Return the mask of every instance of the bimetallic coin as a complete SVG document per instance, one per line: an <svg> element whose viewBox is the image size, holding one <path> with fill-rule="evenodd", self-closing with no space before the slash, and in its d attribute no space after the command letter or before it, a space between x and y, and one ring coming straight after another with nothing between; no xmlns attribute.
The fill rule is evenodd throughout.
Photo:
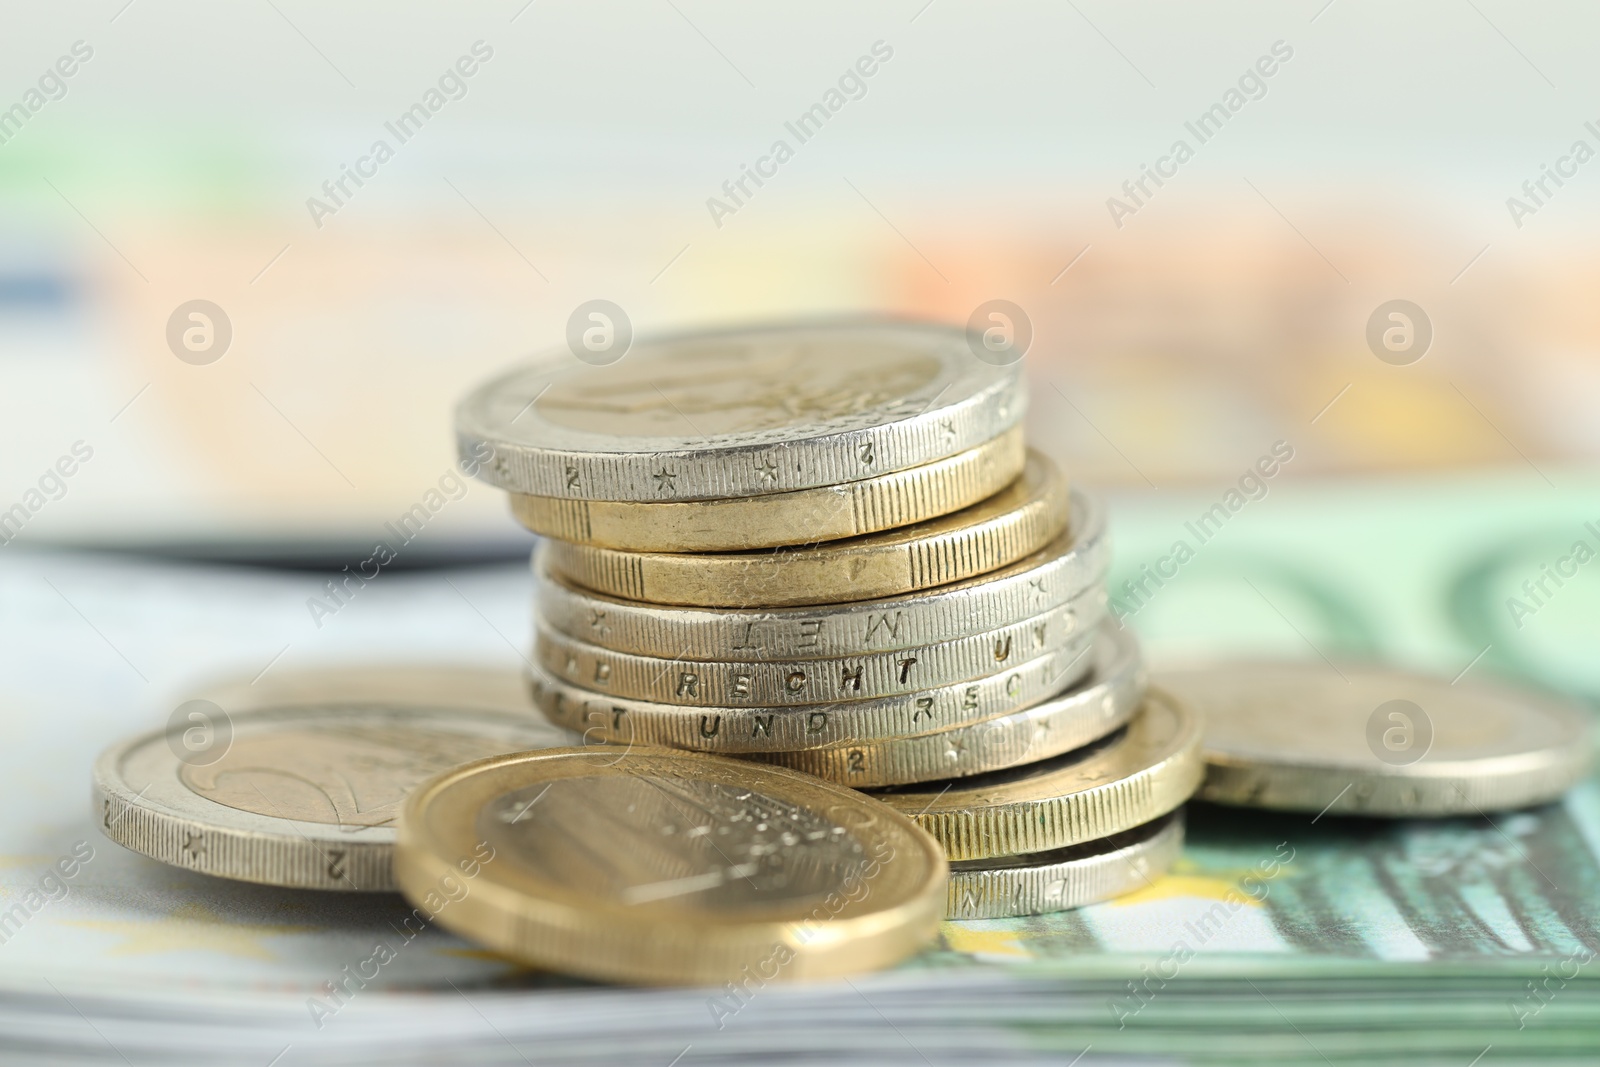
<svg viewBox="0 0 1600 1067"><path fill-rule="evenodd" d="M966 509L934 520L819 546L744 552L685 554L624 552L561 541L548 542L544 557L550 569L579 585L615 596L656 603L724 607L804 605L885 597L943 585L998 569L1041 549L1063 530L1067 521L1066 484L1052 461L1031 450L1022 475L1006 489Z"/></svg>
<svg viewBox="0 0 1600 1067"><path fill-rule="evenodd" d="M692 708L611 696L561 682L536 665L529 665L530 686L535 703L553 723L584 733L585 740L665 746L721 753L788 751L940 731L1008 714L1032 705L1080 679L1093 665L1088 653L1063 650L1021 661L985 677L893 696L816 705Z"/></svg>
<svg viewBox="0 0 1600 1067"><path fill-rule="evenodd" d="M1102 508L1093 496L1072 492L1070 528L1043 549L1003 569L937 589L894 598L766 610L720 610L655 605L607 596L575 587L547 570L543 548L535 552L536 612L550 627L579 639L619 652L706 661L781 661L848 656L927 646L1008 626L1070 604L1077 613L1077 630L1091 630L1105 610L1105 595L1101 585L1108 559Z"/></svg>
<svg viewBox="0 0 1600 1067"><path fill-rule="evenodd" d="M1180 805L1193 794L1201 779L1200 720L1191 707L1159 688L1147 690L1143 706L1127 728L1093 745L1052 759L946 783L930 782L911 788L877 791L874 796L910 817L937 839L953 861L1042 852L1105 837L1153 820Z"/></svg>
<svg viewBox="0 0 1600 1067"><path fill-rule="evenodd" d="M934 463L828 487L708 501L616 502L511 494L512 515L534 532L568 541L628 551L691 552L743 550L825 542L857 536L928 520L968 507L999 491L1021 474L1026 452L1020 425L982 445Z"/></svg>
<svg viewBox="0 0 1600 1067"><path fill-rule="evenodd" d="M467 705L426 707L371 703L306 703L224 711L232 737L221 753L191 754L185 744L186 725L144 734L111 747L96 761L93 810L104 834L124 847L173 865L221 877L280 886L353 891L394 890L391 861L398 807L411 787L444 769L492 754L576 743L574 737L527 711L505 711Z"/></svg>
<svg viewBox="0 0 1600 1067"><path fill-rule="evenodd" d="M970 776L1043 760L1097 741L1125 725L1138 709L1145 691L1145 676L1137 642L1131 632L1107 623L1097 635L1088 657L1093 673L1063 693L1018 712L935 733L798 751L756 754L752 758L808 772L825 779L863 789Z"/></svg>
<svg viewBox="0 0 1600 1067"><path fill-rule="evenodd" d="M535 660L552 675L571 684L606 694L685 706L785 706L878 698L978 678L1051 651L1075 655L1091 638L1092 632L1078 629L1084 613L1095 619L1097 608L1079 614L1072 603L1006 628L931 646L855 656L771 662L714 662L632 655L611 651L558 633L541 625L536 628Z"/></svg>
<svg viewBox="0 0 1600 1067"><path fill-rule="evenodd" d="M1217 802L1283 810L1398 817L1470 814L1521 807L1554 800L1587 773L1591 763L1590 725L1584 712L1554 697L1502 683L1468 679L1454 682L1377 666L1245 662L1162 674L1161 682L1194 703L1205 716L1206 779L1199 796Z"/></svg>
<svg viewBox="0 0 1600 1067"><path fill-rule="evenodd" d="M951 863L946 918L953 920L1006 918L1069 910L1121 896L1150 886L1173 865L1183 846L1182 812L1174 812L1146 825L1098 840L1041 853Z"/></svg>
<svg viewBox="0 0 1600 1067"><path fill-rule="evenodd" d="M887 966L913 953L934 935L944 907L947 865L936 844L908 820L860 794L789 771L700 755L639 748L623 753L589 748L515 754L487 759L442 774L414 791L404 807L394 868L403 892L441 924L504 955L541 967L608 981L656 984L709 984L753 978L760 983L840 975Z"/></svg>
<svg viewBox="0 0 1600 1067"><path fill-rule="evenodd" d="M512 492L571 499L629 501L710 500L824 487L917 467L978 447L1020 423L1025 407L1025 384L1018 366L994 367L973 358L960 330L928 325L858 322L697 333L635 344L621 362L591 367L562 352L493 379L469 394L455 411L458 445L464 460L493 454L478 476Z"/></svg>

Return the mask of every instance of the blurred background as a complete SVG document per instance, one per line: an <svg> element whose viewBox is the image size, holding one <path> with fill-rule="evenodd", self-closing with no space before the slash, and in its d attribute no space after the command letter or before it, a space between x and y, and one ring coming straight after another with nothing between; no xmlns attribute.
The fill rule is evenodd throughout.
<svg viewBox="0 0 1600 1067"><path fill-rule="evenodd" d="M1031 320L1032 439L1068 461L1074 480L1111 491L1129 574L1280 440L1295 450L1271 492L1339 518L1366 514L1347 545L1358 565L1405 539L1386 507L1465 507L1466 572L1510 552L1475 596L1498 599L1579 532L1600 446L1600 261L1595 246L1600 116L1584 8L1477 0L1391 5L1340 0L1297 3L829 3L782 7L714 2L415 4L105 2L11 7L0 45L0 436L0 508L25 507L0 534L16 542L337 568L365 557L383 525L416 504L452 464L451 405L493 369L561 343L569 314L593 298L621 305L639 333L801 315L868 312L964 323L984 301L1010 300ZM477 484L439 513L396 565L522 556L528 544L497 493ZM1403 349L1379 351L1394 300L1410 301ZM1506 548L1491 528L1515 520L1536 540ZM1292 515L1251 504L1258 538ZM1587 618L1596 580L1558 610ZM1140 623L1158 630L1172 596Z"/></svg>

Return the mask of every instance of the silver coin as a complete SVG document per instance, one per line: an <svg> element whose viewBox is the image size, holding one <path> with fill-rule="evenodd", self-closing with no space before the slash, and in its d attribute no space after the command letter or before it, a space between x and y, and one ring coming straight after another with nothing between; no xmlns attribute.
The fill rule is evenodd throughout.
<svg viewBox="0 0 1600 1067"><path fill-rule="evenodd" d="M1118 897L1148 887L1171 867L1181 853L1184 831L1182 812L1174 812L1150 823L1103 839L1042 853L952 862L948 887L947 918L952 920L989 919L1032 915L1072 909Z"/></svg>
<svg viewBox="0 0 1600 1067"><path fill-rule="evenodd" d="M1097 630L1089 659L1092 663L1090 674L1058 694L1018 712L935 733L788 752L762 753L754 758L800 770L852 787L865 788L921 783L984 774L1046 760L1097 741L1128 723L1140 706L1145 689L1145 676L1139 646L1133 632L1107 622Z"/></svg>
<svg viewBox="0 0 1600 1067"><path fill-rule="evenodd" d="M937 732L1010 714L1036 703L1075 683L1093 667L1087 648L1074 654L1053 652L1016 663L999 672L954 684L868 700L777 707L735 706L693 708L612 696L562 682L535 664L529 664L530 687L536 704L553 723L582 733L587 741L666 746L727 754L789 751Z"/></svg>
<svg viewBox="0 0 1600 1067"><path fill-rule="evenodd" d="M960 330L930 325L857 322L688 334L635 344L622 361L606 366L588 365L563 352L505 373L470 393L456 408L457 441L464 461L483 465L478 476L507 490L549 497L616 501L707 500L830 486L934 462L981 445L1019 423L1025 409L1025 384L1018 365L995 367L973 358Z"/></svg>
<svg viewBox="0 0 1600 1067"><path fill-rule="evenodd" d="M1064 652L1072 657L1092 638L1093 630L1081 628L1083 623L1098 623L1103 610L1099 598L1083 595L1087 608L1075 601L1003 629L917 648L850 656L786 661L720 662L646 656L617 652L564 635L541 625L536 628L535 660L556 678L578 686L623 697L691 707L812 705L890 696L977 678L1048 652Z"/></svg>
<svg viewBox="0 0 1600 1067"><path fill-rule="evenodd" d="M118 844L169 864L217 876L269 885L351 891L394 890L390 865L398 807L413 786L439 772L468 761L505 752L576 744L580 739L543 721L522 699L500 708L474 696L456 704L445 696L432 706L418 702L440 671L392 668L392 683L411 677L415 695L402 702L360 701L349 679L333 684L338 699L318 704L304 684L283 704L216 703L203 697L183 704L168 727L125 740L103 751L94 768L94 812L104 833ZM494 682L478 694L501 688Z"/></svg>
<svg viewBox="0 0 1600 1067"><path fill-rule="evenodd" d="M661 606L588 592L552 575L542 560L543 550L535 551L536 613L552 628L583 641L620 652L690 660L765 662L846 657L927 646L1003 628L1066 606L1086 614L1075 623L1079 631L1090 629L1105 611L1105 594L1100 585L1110 558L1102 507L1094 497L1073 491L1068 531L1043 549L1005 568L940 588L897 597L795 608L719 609Z"/></svg>
<svg viewBox="0 0 1600 1067"><path fill-rule="evenodd" d="M1515 808L1554 800L1586 774L1591 762L1590 727L1585 713L1556 698L1502 683L1469 679L1456 682L1377 666L1245 662L1163 673L1155 681L1193 702L1203 713L1206 777L1199 796L1217 802L1285 810L1400 817L1469 814Z"/></svg>

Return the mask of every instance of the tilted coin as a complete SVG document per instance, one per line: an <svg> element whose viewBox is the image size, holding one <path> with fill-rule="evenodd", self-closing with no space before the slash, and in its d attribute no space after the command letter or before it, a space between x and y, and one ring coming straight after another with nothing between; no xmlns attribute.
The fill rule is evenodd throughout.
<svg viewBox="0 0 1600 1067"><path fill-rule="evenodd" d="M944 783L933 782L871 794L909 816L938 840L953 861L1042 852L1108 836L1152 820L1182 804L1197 788L1204 768L1200 755L1200 720L1192 708L1169 693L1153 687L1146 692L1143 707L1125 729L1091 746L1037 763Z"/></svg>
<svg viewBox="0 0 1600 1067"><path fill-rule="evenodd" d="M575 743L575 738L529 712L445 704L432 707L375 703L301 703L222 711L222 722L186 722L126 740L104 751L94 770L94 811L104 833L120 845L167 863L216 876L279 886L355 891L393 890L391 860L398 807L411 787L446 768L491 754ZM192 745L193 730L227 730L227 741L210 750Z"/></svg>
<svg viewBox="0 0 1600 1067"><path fill-rule="evenodd" d="M1039 551L1003 569L937 589L893 598L765 610L722 610L656 605L589 592L551 574L543 562L544 548L534 554L537 614L555 630L615 651L707 661L779 661L847 656L925 646L1005 627L1070 604L1093 607L1090 616L1078 620L1077 630L1091 629L1104 611L1105 597L1101 583L1108 560L1102 507L1094 497L1073 491L1069 529Z"/></svg>
<svg viewBox="0 0 1600 1067"><path fill-rule="evenodd" d="M587 740L652 745L724 753L786 751L933 732L1009 714L1037 702L1073 683L1092 667L1091 656L1068 648L1019 662L980 678L888 697L809 705L693 708L614 696L561 682L536 665L527 667L534 701L553 723L581 732Z"/></svg>
<svg viewBox="0 0 1600 1067"><path fill-rule="evenodd" d="M1161 682L1197 705L1206 719L1204 746L1207 771L1200 797L1218 802L1284 810L1401 817L1478 813L1552 801L1586 774L1592 758L1588 716L1558 698L1503 683L1468 679L1455 682L1378 666L1243 662L1162 674Z"/></svg>
<svg viewBox="0 0 1600 1067"><path fill-rule="evenodd" d="M1145 677L1138 645L1132 633L1106 623L1087 652L1092 673L1066 691L1015 713L929 734L850 743L800 751L761 753L752 758L808 772L834 782L861 788L908 784L975 775L1043 760L1097 741L1126 724L1138 709L1145 691Z"/></svg>
<svg viewBox="0 0 1600 1067"><path fill-rule="evenodd" d="M908 820L858 793L790 771L694 754L640 748L621 753L591 748L515 754L487 759L442 774L416 790L405 803L395 863L400 888L441 924L500 953L542 967L609 981L660 984L716 983L754 978L759 984L839 975L886 966L911 954L934 935L944 907L947 866L936 844ZM453 898L439 892L441 884L459 888Z"/></svg>
<svg viewBox="0 0 1600 1067"><path fill-rule="evenodd" d="M1026 452L1020 425L975 448L930 464L826 487L704 501L620 502L513 494L510 501L514 517L534 532L569 541L629 551L690 552L743 550L824 542L857 536L928 520L968 507L999 491L1021 474Z"/></svg>
<svg viewBox="0 0 1600 1067"><path fill-rule="evenodd" d="M717 662L633 655L616 652L536 626L535 660L556 678L597 692L684 706L783 706L876 698L974 679L1042 654L1082 648L1093 630L1080 630L1081 620L1099 621L1099 598L1083 594L1093 604L1081 611L1076 601L1006 628L929 646L860 655L787 661Z"/></svg>
<svg viewBox="0 0 1600 1067"><path fill-rule="evenodd" d="M1019 366L993 367L973 358L960 329L903 323L842 322L689 334L636 344L615 365L590 366L563 352L503 374L474 390L456 408L456 433L461 456L474 462L493 453L478 476L512 492L574 499L634 501L723 499L829 486L923 465L975 448L1020 423L1025 407L1025 385Z"/></svg>
<svg viewBox="0 0 1600 1067"><path fill-rule="evenodd" d="M1173 812L1149 824L1104 838L1042 853L963 861L951 864L946 917L953 920L988 919L1031 915L1068 910L1118 897L1148 887L1171 867L1181 852L1184 834L1182 812Z"/></svg>
<svg viewBox="0 0 1600 1067"><path fill-rule="evenodd" d="M1006 489L962 511L910 526L816 546L744 552L692 554L626 552L561 541L549 541L543 554L549 568L579 585L616 596L655 603L724 607L785 606L887 597L954 582L1003 567L1041 549L1063 530L1067 521L1067 495L1063 479L1052 461L1031 450L1022 475Z"/></svg>

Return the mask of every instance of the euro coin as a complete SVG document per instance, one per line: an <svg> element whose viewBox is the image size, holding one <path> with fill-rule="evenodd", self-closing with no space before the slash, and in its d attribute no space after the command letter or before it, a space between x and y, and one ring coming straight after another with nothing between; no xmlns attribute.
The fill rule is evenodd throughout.
<svg viewBox="0 0 1600 1067"><path fill-rule="evenodd" d="M1004 490L975 505L941 518L896 529L811 547L744 552L689 554L626 552L561 541L548 542L544 555L550 569L579 585L615 596L655 603L739 608L815 604L893 596L955 582L1001 568L1041 549L1066 527L1067 497L1064 481L1052 461L1031 450L1022 475Z"/></svg>
<svg viewBox="0 0 1600 1067"><path fill-rule="evenodd" d="M934 733L848 743L814 749L756 754L753 758L811 773L826 779L862 789L976 775L1044 760L1095 742L1128 723L1144 699L1145 677L1138 646L1131 632L1106 624L1089 650L1091 674L1065 691L1018 712Z"/></svg>
<svg viewBox="0 0 1600 1067"><path fill-rule="evenodd" d="M496 952L532 965L605 981L654 984L770 983L842 975L891 965L932 939L944 910L947 865L936 843L908 820L859 793L784 770L700 755L639 748L623 753L591 748L514 754L486 759L444 773L416 789L404 806L395 865L402 891L432 920Z"/></svg>
<svg viewBox="0 0 1600 1067"><path fill-rule="evenodd" d="M968 507L996 493L1020 475L1026 454L1021 427L1016 427L987 443L934 463L827 487L707 501L617 502L512 494L512 514L531 531L570 542L631 551L692 552L744 550L840 540L928 520Z"/></svg>
<svg viewBox="0 0 1600 1067"><path fill-rule="evenodd" d="M489 482L513 492L570 499L627 501L712 500L826 487L920 466L978 447L1019 424L1025 409L1025 384L1018 365L992 366L973 357L961 330L941 326L858 322L753 328L667 337L605 352L626 357L599 366L601 352L562 351L494 378L468 395L455 411L460 457Z"/></svg>
<svg viewBox="0 0 1600 1067"><path fill-rule="evenodd" d="M1158 688L1149 689L1140 712L1125 729L1094 745L1045 761L946 783L935 782L872 794L914 820L937 839L953 861L1043 852L1105 837L1153 820L1180 805L1194 793L1202 776L1199 717L1187 704Z"/></svg>
<svg viewBox="0 0 1600 1067"><path fill-rule="evenodd" d="M1124 831L1105 839L1086 842L1043 853L963 861L951 864L946 917L953 920L1008 918L1068 910L1122 896L1154 885L1154 880L1167 872L1180 854L1183 841L1182 812L1173 812L1147 825Z"/></svg>
<svg viewBox="0 0 1600 1067"><path fill-rule="evenodd" d="M1560 699L1504 683L1469 679L1455 682L1378 666L1277 663L1233 663L1163 674L1160 682L1198 706L1206 718L1204 747L1208 773L1199 796L1214 802L1293 811L1399 817L1473 814L1551 802L1587 774L1592 759L1588 716Z"/></svg>
<svg viewBox="0 0 1600 1067"><path fill-rule="evenodd" d="M1069 647L1019 662L984 677L892 696L813 705L689 707L618 697L561 682L536 665L529 664L530 689L539 708L553 723L583 733L586 740L664 746L727 754L784 751L942 731L1019 711L1055 693L1087 673L1093 664L1087 651Z"/></svg>
<svg viewBox="0 0 1600 1067"><path fill-rule="evenodd" d="M282 705L223 705L201 697L179 706L169 727L125 740L102 753L94 768L94 810L104 834L122 846L172 865L221 877L278 886L351 891L394 890L391 862L398 808L409 789L445 768L495 753L573 744L577 739L521 707L494 708L440 699L439 703L350 701L348 681L339 700L318 703L306 688ZM396 676L435 674L396 668Z"/></svg>
<svg viewBox="0 0 1600 1067"><path fill-rule="evenodd" d="M1012 625L1072 604L1078 631L1091 630L1106 609L1102 581L1108 561L1103 508L1093 496L1072 492L1070 527L1042 549L1002 569L936 589L892 598L774 609L721 610L651 604L584 590L549 572L544 547L534 554L538 616L552 629L617 652L706 661L779 661L851 656L927 646Z"/></svg>
<svg viewBox="0 0 1600 1067"><path fill-rule="evenodd" d="M540 625L536 628L535 659L551 675L570 684L617 696L687 706L781 706L879 698L978 678L1044 654L1081 646L1091 631L1079 630L1082 616L1097 617L1097 607L1080 613L1074 602L1006 628L921 647L861 655L787 661L717 662L630 655L580 641Z"/></svg>

